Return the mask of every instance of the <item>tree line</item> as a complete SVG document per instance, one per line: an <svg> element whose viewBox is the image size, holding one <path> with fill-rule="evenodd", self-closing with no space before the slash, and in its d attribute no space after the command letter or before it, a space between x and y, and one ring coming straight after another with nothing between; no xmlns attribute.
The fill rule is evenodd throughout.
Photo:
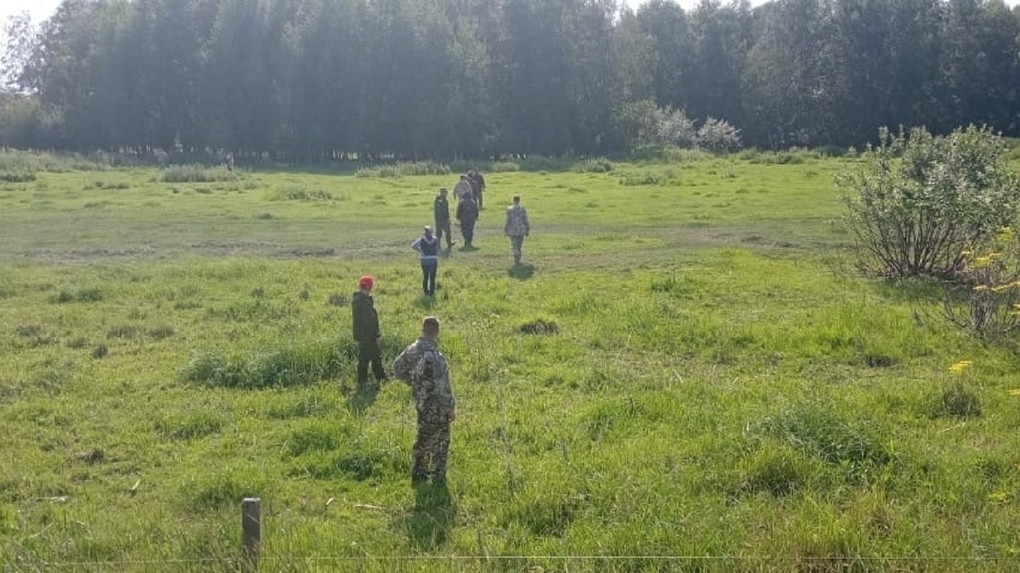
<svg viewBox="0 0 1020 573"><path fill-rule="evenodd" d="M624 151L636 141L627 131L636 110L681 111L697 125L714 118L739 128L744 144L765 148L859 145L875 138L879 126L922 125L939 134L968 123L985 124L1008 135L1020 136L1020 8L1010 9L1000 0L776 0L754 8L745 0L724 4L709 0L688 11L667 0L651 0L633 11L612 0L65 0L52 18L36 26L24 16L8 20L0 97L0 146L77 150L224 149L240 154L267 153L289 161L316 161L348 155L426 159L499 156L503 154L608 155Z"/></svg>

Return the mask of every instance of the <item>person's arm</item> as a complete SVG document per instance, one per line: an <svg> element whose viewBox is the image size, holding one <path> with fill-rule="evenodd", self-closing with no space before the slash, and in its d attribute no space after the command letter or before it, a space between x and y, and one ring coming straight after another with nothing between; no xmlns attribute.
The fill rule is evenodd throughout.
<svg viewBox="0 0 1020 573"><path fill-rule="evenodd" d="M416 251L419 255L423 254L421 246L422 239L420 237L414 241L411 245L412 250Z"/></svg>
<svg viewBox="0 0 1020 573"><path fill-rule="evenodd" d="M394 361L392 366L392 370L395 377L405 382L410 383L411 381L412 369L414 365L414 357L408 348L401 352Z"/></svg>
<svg viewBox="0 0 1020 573"><path fill-rule="evenodd" d="M504 224L503 231L505 236L509 236L509 232L511 221L511 216L510 211L507 211Z"/></svg>
<svg viewBox="0 0 1020 573"><path fill-rule="evenodd" d="M525 231L525 235L528 236L530 235L530 225L526 209L522 207L521 209Z"/></svg>

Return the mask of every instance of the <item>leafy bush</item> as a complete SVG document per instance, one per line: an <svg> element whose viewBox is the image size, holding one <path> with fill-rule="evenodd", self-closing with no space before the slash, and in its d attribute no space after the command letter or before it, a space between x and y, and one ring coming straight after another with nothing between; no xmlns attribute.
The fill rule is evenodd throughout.
<svg viewBox="0 0 1020 573"><path fill-rule="evenodd" d="M963 268L965 248L982 244L999 229L1012 224L1020 207L1020 177L1007 169L1002 160L1005 144L988 129L972 126L943 137L935 137L922 128L916 128L905 134L891 135L887 129L881 130L879 145L866 151L857 170L837 176L836 183L842 189L847 211L846 220L856 241L860 266L866 271L898 277L924 275L944 277L953 276Z"/></svg>
<svg viewBox="0 0 1020 573"><path fill-rule="evenodd" d="M735 151L741 147L740 130L724 120L721 120L709 117L698 130L696 137L697 145L701 148L716 152L722 152Z"/></svg>
<svg viewBox="0 0 1020 573"><path fill-rule="evenodd" d="M578 162L574 164L573 169L575 172L582 173L608 173L614 171L614 164L609 160L603 157L599 157Z"/></svg>
<svg viewBox="0 0 1020 573"><path fill-rule="evenodd" d="M530 155L519 162L520 169L524 171L534 172L549 171L565 171L570 167L571 163L564 159L554 158L538 155Z"/></svg>
<svg viewBox="0 0 1020 573"><path fill-rule="evenodd" d="M0 153L0 173L21 173L54 172L59 173L77 171L103 171L119 163L130 163L123 160L118 160L119 156L103 152L99 152L85 156L78 154L58 154L46 152L1 148Z"/></svg>
<svg viewBox="0 0 1020 573"><path fill-rule="evenodd" d="M682 109L659 108L653 100L642 100L624 105L614 115L613 122L618 135L630 149L646 146L674 145L683 148L693 147L696 141L697 133L693 122Z"/></svg>
<svg viewBox="0 0 1020 573"><path fill-rule="evenodd" d="M204 166L196 164L187 164L185 165L172 165L166 168L163 172L163 181L170 183L204 183L211 182L232 181L238 178L238 174L223 167L208 168Z"/></svg>
<svg viewBox="0 0 1020 573"><path fill-rule="evenodd" d="M957 275L961 282L946 283L943 310L944 317L952 323L986 341L1003 341L1020 328L1020 241L1012 228L1003 228L983 245L963 252L962 267ZM961 298L965 299L965 309L960 309L955 301Z"/></svg>
<svg viewBox="0 0 1020 573"><path fill-rule="evenodd" d="M518 163L510 161L503 161L499 162L493 162L489 167L489 172L495 173L510 172L517 172L521 169Z"/></svg>
<svg viewBox="0 0 1020 573"><path fill-rule="evenodd" d="M34 181L37 178L35 173L30 171L0 171L0 181L11 183L18 183Z"/></svg>

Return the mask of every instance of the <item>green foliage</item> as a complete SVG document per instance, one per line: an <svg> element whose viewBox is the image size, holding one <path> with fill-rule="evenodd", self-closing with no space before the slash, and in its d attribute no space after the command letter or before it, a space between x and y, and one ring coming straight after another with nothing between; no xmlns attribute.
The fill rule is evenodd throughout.
<svg viewBox="0 0 1020 573"><path fill-rule="evenodd" d="M946 283L943 310L943 315L952 323L986 341L995 342L1009 341L1010 335L1020 329L1020 242L1012 228L1002 228L993 236L986 238L982 244L964 251L962 265L957 276L958 282ZM962 298L967 302L962 311L957 301Z"/></svg>
<svg viewBox="0 0 1020 573"><path fill-rule="evenodd" d="M740 130L726 121L708 117L697 132L696 139L698 147L715 152L728 152L738 150L741 146Z"/></svg>
<svg viewBox="0 0 1020 573"><path fill-rule="evenodd" d="M947 336L943 325L922 319L941 302L942 289L934 280L878 281L843 271L839 196L823 175L846 170L851 160L813 159L806 165L768 165L700 152L688 162L634 165L614 158L613 177L567 171L507 173L490 179L495 198L520 190L537 223L524 249L529 272L509 273L498 208L478 221L478 252L457 250L440 262L440 297L421 299L419 269L405 246L430 213L430 198L450 177L373 180L347 174L260 170L245 175L266 192L199 195L184 185L164 183L149 166L110 174L44 173L27 189L0 189L0 286L6 327L0 329L0 566L18 570L119 568L130 571L236 569L239 500L248 495L263 498L263 566L378 572L393 570L489 571L493 568L594 571L667 571L699 562L707 571L852 568L868 557L911 555L916 567L964 570L996 569L1011 558L1019 523L1013 502L1016 486L1014 352L964 336ZM408 475L416 419L412 392L403 382L356 386L348 300L360 275L376 276L385 365L418 334L423 314L437 314L457 400L447 486L410 487ZM946 355L980 359L981 375L964 380L980 416L961 398L943 399ZM289 189L330 189L348 201L273 201L276 191ZM621 177L645 172L674 173L671 185L637 189L618 184ZM129 190L91 186L96 181L131 184Z"/></svg>
<svg viewBox="0 0 1020 573"><path fill-rule="evenodd" d="M181 376L186 381L202 385L245 388L281 387L307 385L325 379L339 376L348 366L349 359L356 355L356 345L348 340L339 344L321 341L260 351L243 358L229 359L220 354L209 352L197 352L181 370Z"/></svg>
<svg viewBox="0 0 1020 573"><path fill-rule="evenodd" d="M427 162L405 162L368 167L359 167L355 174L357 177L366 178L386 178L410 176L448 175L451 171L449 166L445 164L429 161Z"/></svg>
<svg viewBox="0 0 1020 573"><path fill-rule="evenodd" d="M513 173L521 170L520 166L517 162L507 161L498 161L490 164L488 170L491 173Z"/></svg>
<svg viewBox="0 0 1020 573"><path fill-rule="evenodd" d="M81 288L73 290L61 290L57 295L52 298L52 302L59 304L74 302L91 303L99 302L104 300L104 295L101 289L97 287L90 287L88 288Z"/></svg>
<svg viewBox="0 0 1020 573"><path fill-rule="evenodd" d="M977 417L981 415L981 406L979 397L970 389L966 387L962 381L957 380L942 392L941 399L936 410L936 415L945 415L964 418Z"/></svg>
<svg viewBox="0 0 1020 573"><path fill-rule="evenodd" d="M668 169L663 171L646 170L639 173L626 172L619 179L621 185L628 186L660 186L669 185L675 176L673 171Z"/></svg>
<svg viewBox="0 0 1020 573"><path fill-rule="evenodd" d="M810 485L813 474L818 471L803 452L797 450L791 445L769 441L764 443L748 456L741 460L740 472L741 476L740 488L742 492L755 493L762 492L777 496L789 495Z"/></svg>
<svg viewBox="0 0 1020 573"><path fill-rule="evenodd" d="M536 172L558 172L567 171L572 167L572 162L567 158L558 158L539 155L529 155L518 162L521 171Z"/></svg>
<svg viewBox="0 0 1020 573"><path fill-rule="evenodd" d="M589 159L575 163L572 169L576 172L583 173L611 173L614 169L614 164L609 160L603 157Z"/></svg>
<svg viewBox="0 0 1020 573"><path fill-rule="evenodd" d="M170 165L163 171L162 180L168 183L202 183L232 181L237 180L240 176L235 172L224 167L208 167L197 164L186 164L184 165Z"/></svg>
<svg viewBox="0 0 1020 573"><path fill-rule="evenodd" d="M268 199L273 200L310 201L330 201L334 199L333 193L329 191L320 189L292 188L280 189L272 192ZM265 217L262 213L261 218L271 219L272 215Z"/></svg>
<svg viewBox="0 0 1020 573"><path fill-rule="evenodd" d="M17 183L36 181L36 176L34 172L24 171L0 171L0 182Z"/></svg>
<svg viewBox="0 0 1020 573"><path fill-rule="evenodd" d="M848 479L857 479L879 466L889 463L892 459L892 454L886 445L886 441L878 436L874 426L863 423L849 423L829 409L809 405L787 413L765 422L766 432L807 454L816 456L824 462L840 467Z"/></svg>
<svg viewBox="0 0 1020 573"><path fill-rule="evenodd" d="M837 177L837 183L843 191L847 212L846 220L856 241L860 265L867 271L897 277L924 275L950 277L962 269L964 249L983 243L1000 228L1012 224L1020 207L1020 176L1008 170L1002 161L1003 143L990 129L971 126L944 137L933 136L921 127L894 135L883 129L879 145L863 153L861 167Z"/></svg>

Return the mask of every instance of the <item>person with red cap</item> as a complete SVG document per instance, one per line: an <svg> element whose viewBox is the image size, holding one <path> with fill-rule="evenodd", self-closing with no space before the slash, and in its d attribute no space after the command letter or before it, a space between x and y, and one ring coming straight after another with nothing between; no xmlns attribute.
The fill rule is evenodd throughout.
<svg viewBox="0 0 1020 573"><path fill-rule="evenodd" d="M371 293L374 286L374 278L366 275L361 277L359 281L359 290L352 295L353 336L359 347L359 353L357 369L357 382L359 387L368 383L368 367L370 363L377 383L386 382L387 376L382 364L381 347L381 335L378 316Z"/></svg>

